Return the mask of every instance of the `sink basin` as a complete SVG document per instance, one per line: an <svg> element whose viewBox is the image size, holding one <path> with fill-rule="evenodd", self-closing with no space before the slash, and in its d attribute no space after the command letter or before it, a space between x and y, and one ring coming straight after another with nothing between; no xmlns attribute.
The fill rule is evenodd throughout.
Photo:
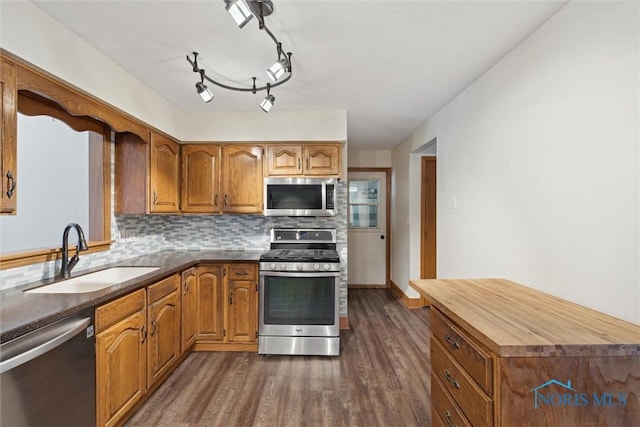
<svg viewBox="0 0 640 427"><path fill-rule="evenodd" d="M72 278L48 285L28 290L24 293L64 293L69 294L94 292L135 278L153 272L160 267L114 267L103 270Z"/></svg>

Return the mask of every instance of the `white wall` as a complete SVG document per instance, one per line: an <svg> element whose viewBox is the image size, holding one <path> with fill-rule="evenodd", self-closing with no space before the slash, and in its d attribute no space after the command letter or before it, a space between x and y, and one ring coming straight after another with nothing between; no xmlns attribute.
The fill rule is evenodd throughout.
<svg viewBox="0 0 640 427"><path fill-rule="evenodd" d="M504 277L636 323L640 323L640 165L639 6L637 2L576 2L570 3L430 120L393 152L394 159L406 155L408 148L424 142L433 134L438 137L438 277ZM409 180L419 180L419 175L410 171ZM419 224L412 223L410 233L419 230ZM450 207L455 196L458 208Z"/></svg>
<svg viewBox="0 0 640 427"><path fill-rule="evenodd" d="M392 167L391 150L377 150L355 149L349 149L349 167L366 167L370 168L387 167Z"/></svg>

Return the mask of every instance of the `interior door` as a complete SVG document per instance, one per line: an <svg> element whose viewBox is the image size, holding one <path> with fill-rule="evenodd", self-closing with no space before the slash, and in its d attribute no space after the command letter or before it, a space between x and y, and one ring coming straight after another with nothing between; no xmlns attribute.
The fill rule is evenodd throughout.
<svg viewBox="0 0 640 427"><path fill-rule="evenodd" d="M387 237L386 232L387 228L386 207L387 189L386 172L348 172L348 255L349 259L348 280L349 286L382 287L387 287Z"/></svg>

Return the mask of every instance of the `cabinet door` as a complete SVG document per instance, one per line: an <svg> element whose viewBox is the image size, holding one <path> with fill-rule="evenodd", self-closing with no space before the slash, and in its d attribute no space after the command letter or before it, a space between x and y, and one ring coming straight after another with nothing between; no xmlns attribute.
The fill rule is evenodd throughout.
<svg viewBox="0 0 640 427"><path fill-rule="evenodd" d="M221 211L220 190L220 147L215 145L200 144L182 145L182 180L181 203L181 211L188 213L217 213Z"/></svg>
<svg viewBox="0 0 640 427"><path fill-rule="evenodd" d="M148 343L148 383L150 387L166 372L170 369L175 362L179 359L180 353L180 317L179 294L177 289L149 306L148 311L149 320L148 325L149 334Z"/></svg>
<svg viewBox="0 0 640 427"><path fill-rule="evenodd" d="M153 132L151 136L150 155L150 206L149 211L152 213L177 213L179 210L179 168L180 164L179 149L179 144L168 138Z"/></svg>
<svg viewBox="0 0 640 427"><path fill-rule="evenodd" d="M266 150L267 172L267 176L297 176L302 175L303 170L302 165L303 154L301 145L269 145Z"/></svg>
<svg viewBox="0 0 640 427"><path fill-rule="evenodd" d="M222 269L221 265L214 266L203 266L197 268L197 340L209 342L222 342L224 339L224 332L225 300Z"/></svg>
<svg viewBox="0 0 640 427"><path fill-rule="evenodd" d="M257 340L258 307L257 306L257 282L254 280L233 280L229 277L228 284L229 295L228 300L228 342L233 343L255 343Z"/></svg>
<svg viewBox="0 0 640 427"><path fill-rule="evenodd" d="M223 212L228 213L262 213L263 177L262 146L255 146L229 145L222 148L223 165L222 171L223 177Z"/></svg>
<svg viewBox="0 0 640 427"><path fill-rule="evenodd" d="M122 418L142 397L146 391L146 321L146 310L142 309L96 336L97 390L97 426L112 426L117 424Z"/></svg>
<svg viewBox="0 0 640 427"><path fill-rule="evenodd" d="M196 341L197 325L197 283L196 268L194 267L182 273L181 288L182 299L181 302L182 324L181 345L181 352L184 354L192 345Z"/></svg>
<svg viewBox="0 0 640 427"><path fill-rule="evenodd" d="M304 171L304 175L319 176L325 176L340 175L340 144L328 144L326 145L314 145L304 146L304 156L305 160Z"/></svg>
<svg viewBox="0 0 640 427"><path fill-rule="evenodd" d="M0 214L10 214L15 215L17 207L17 135L17 93L16 70L15 65L2 59L0 65L1 109L1 119L0 123L2 127L0 134L0 178L2 183L0 187L1 192L0 197Z"/></svg>

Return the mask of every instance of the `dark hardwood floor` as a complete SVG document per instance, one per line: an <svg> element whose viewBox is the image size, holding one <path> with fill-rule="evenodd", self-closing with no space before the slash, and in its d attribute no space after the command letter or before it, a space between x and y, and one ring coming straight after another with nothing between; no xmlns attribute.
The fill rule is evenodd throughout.
<svg viewBox="0 0 640 427"><path fill-rule="evenodd" d="M341 331L341 354L338 358L298 356L259 356L254 353L192 353L184 362L132 417L125 426L215 427L220 426L360 426L364 427L389 426L430 426L430 414L429 309L408 310L386 290L370 289L350 289L348 307L351 330Z"/></svg>

